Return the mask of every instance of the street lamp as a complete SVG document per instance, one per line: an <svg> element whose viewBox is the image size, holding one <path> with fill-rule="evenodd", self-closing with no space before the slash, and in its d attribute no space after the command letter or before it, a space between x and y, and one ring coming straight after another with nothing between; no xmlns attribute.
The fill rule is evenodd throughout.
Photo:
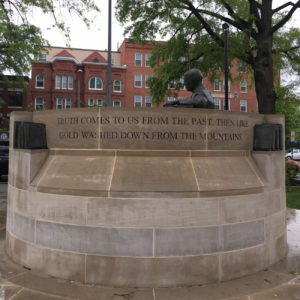
<svg viewBox="0 0 300 300"><path fill-rule="evenodd" d="M108 40L108 57L107 76L107 107L110 107L111 105L111 13L112 15L111 6L112 5L111 0L108 0Z"/></svg>
<svg viewBox="0 0 300 300"><path fill-rule="evenodd" d="M224 31L224 57L225 81L225 85L224 87L225 91L225 95L224 110L228 110L229 108L229 104L228 106L229 101L228 96L228 76L229 78L228 69L228 38L229 26L227 23L223 23L222 27Z"/></svg>
<svg viewBox="0 0 300 300"><path fill-rule="evenodd" d="M82 69L78 69L77 71L78 77L78 96L77 103L77 107L80 108L80 75L83 71Z"/></svg>

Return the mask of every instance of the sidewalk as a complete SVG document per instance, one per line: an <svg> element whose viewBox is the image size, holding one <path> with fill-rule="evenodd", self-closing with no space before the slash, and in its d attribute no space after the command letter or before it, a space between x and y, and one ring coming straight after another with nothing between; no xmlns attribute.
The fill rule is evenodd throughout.
<svg viewBox="0 0 300 300"><path fill-rule="evenodd" d="M53 300L58 299L65 300L69 299L88 300L96 299L99 300L211 300L267 300L271 299L282 300L300 300L300 211L294 210L288 210L287 216L288 244L288 254L287 259L261 272L232 281L202 286L198 286L171 288L147 288L143 289L127 288L117 288L86 285L74 282L70 282L45 276L26 269L12 262L5 252L5 225L0 225L0 287L4 288L6 300Z"/></svg>

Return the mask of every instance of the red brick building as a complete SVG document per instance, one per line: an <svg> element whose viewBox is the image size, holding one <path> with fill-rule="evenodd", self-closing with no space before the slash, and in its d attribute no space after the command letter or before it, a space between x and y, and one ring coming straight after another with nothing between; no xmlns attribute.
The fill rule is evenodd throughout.
<svg viewBox="0 0 300 300"><path fill-rule="evenodd" d="M30 95L28 100L35 109L60 109L74 107L78 107L78 98L81 106L102 106L106 104L107 77L107 51L90 50L80 49L72 49L53 47L48 53L43 55L34 65L32 71L32 77L30 83ZM118 51L112 53L112 106L143 107L149 107L153 106L149 88L147 84L147 78L153 75L153 71L149 65L149 61L151 50L151 45L147 45L143 46L130 43L125 39ZM257 102L254 88L249 89L250 79L247 73L242 73L242 82L235 84L230 84L229 97L229 109L236 111L257 111ZM204 78L204 84L211 93L217 109L224 109L224 84L222 80L217 80L212 84L208 79ZM178 93L178 98L187 98L192 94L183 88ZM237 60L230 71L235 76L240 69Z"/></svg>

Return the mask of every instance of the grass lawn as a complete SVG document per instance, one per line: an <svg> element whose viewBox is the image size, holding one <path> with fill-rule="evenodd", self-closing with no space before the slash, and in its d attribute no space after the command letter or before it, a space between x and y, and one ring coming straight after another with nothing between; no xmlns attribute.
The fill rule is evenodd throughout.
<svg viewBox="0 0 300 300"><path fill-rule="evenodd" d="M287 207L289 208L300 209L300 186L287 186L286 189L286 195Z"/></svg>

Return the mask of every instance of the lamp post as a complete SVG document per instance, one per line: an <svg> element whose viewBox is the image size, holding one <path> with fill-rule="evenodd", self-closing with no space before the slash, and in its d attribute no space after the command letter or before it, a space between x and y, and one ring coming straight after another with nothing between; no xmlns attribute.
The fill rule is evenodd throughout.
<svg viewBox="0 0 300 300"><path fill-rule="evenodd" d="M225 95L224 110L228 110L229 109L228 88L228 76L229 78L228 69L228 37L229 25L226 23L225 22L222 26L222 27L224 31L224 63L225 75L224 73L225 78L225 82L224 87L225 91Z"/></svg>
<svg viewBox="0 0 300 300"><path fill-rule="evenodd" d="M78 69L77 71L78 77L78 94L77 103L77 107L80 108L80 75L83 71L82 69Z"/></svg>
<svg viewBox="0 0 300 300"><path fill-rule="evenodd" d="M107 77L107 107L110 107L111 105L111 12L111 4L112 6L111 0L108 0L108 40L108 58Z"/></svg>

